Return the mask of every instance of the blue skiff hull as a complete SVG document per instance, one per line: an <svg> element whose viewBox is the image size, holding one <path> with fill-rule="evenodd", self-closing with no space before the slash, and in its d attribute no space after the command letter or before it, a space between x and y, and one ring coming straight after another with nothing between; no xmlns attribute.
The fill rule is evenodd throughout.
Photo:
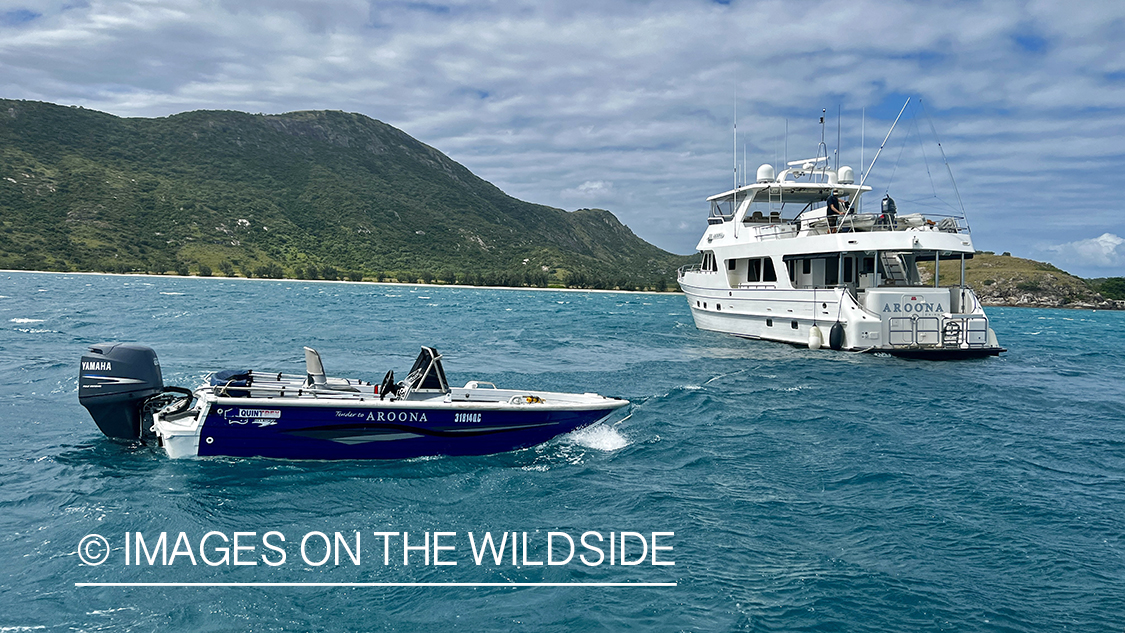
<svg viewBox="0 0 1125 633"><path fill-rule="evenodd" d="M598 422L623 404L613 400L612 406L580 411L543 410L532 407L503 411L476 410L470 411L447 408L398 408L285 406L278 403L262 404L255 402L250 406L215 404L208 413L200 432L198 455L330 460L339 459L397 459L439 455L487 455L526 448Z"/></svg>

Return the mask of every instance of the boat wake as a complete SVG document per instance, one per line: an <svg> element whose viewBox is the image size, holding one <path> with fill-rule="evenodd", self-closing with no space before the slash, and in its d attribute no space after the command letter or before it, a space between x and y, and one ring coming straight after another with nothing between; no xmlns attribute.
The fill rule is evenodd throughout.
<svg viewBox="0 0 1125 633"><path fill-rule="evenodd" d="M575 443L584 447L605 452L610 452L622 449L632 443L619 430L613 427L602 424L578 430L567 436Z"/></svg>

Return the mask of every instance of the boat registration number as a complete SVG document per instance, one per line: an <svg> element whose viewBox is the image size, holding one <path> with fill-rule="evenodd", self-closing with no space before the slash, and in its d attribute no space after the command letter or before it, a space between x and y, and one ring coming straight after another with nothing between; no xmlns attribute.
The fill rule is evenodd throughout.
<svg viewBox="0 0 1125 633"><path fill-rule="evenodd" d="M455 413L454 423L479 423L482 419L482 413Z"/></svg>

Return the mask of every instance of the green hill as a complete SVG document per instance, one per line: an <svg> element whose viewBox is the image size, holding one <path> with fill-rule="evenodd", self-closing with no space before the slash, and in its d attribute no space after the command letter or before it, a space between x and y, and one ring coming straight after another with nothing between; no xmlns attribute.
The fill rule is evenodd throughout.
<svg viewBox="0 0 1125 633"><path fill-rule="evenodd" d="M158 119L122 118L94 111L39 102L0 100L0 267L43 270L255 274L259 276L383 278L525 285L570 284L592 287L674 287L674 269L691 259L671 254L642 241L608 211L589 209L570 212L514 199L433 148L388 125L361 115L330 111L259 115L227 111L195 111Z"/></svg>
<svg viewBox="0 0 1125 633"><path fill-rule="evenodd" d="M1096 308L1124 309L1125 303L1122 292L1125 288L1125 279L1115 278L1096 280L1083 280L1047 263L1007 255L996 255L988 251L976 253L972 259L966 261L965 280L985 305L1010 306ZM955 285L960 282L960 266L955 262L948 265L943 263L940 270L940 284ZM933 263L919 262L923 283L931 283L933 278Z"/></svg>

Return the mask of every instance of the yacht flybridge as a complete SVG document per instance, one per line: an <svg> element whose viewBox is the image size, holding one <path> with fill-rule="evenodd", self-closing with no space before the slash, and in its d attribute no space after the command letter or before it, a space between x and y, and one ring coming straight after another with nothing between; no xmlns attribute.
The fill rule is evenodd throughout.
<svg viewBox="0 0 1125 633"><path fill-rule="evenodd" d="M900 214L890 196L884 198L877 212L861 213L860 198L872 188L856 181L852 167L830 168L827 156L788 163L778 175L769 163L758 168L755 182L711 197L707 229L697 246L703 261L678 270L678 282L687 296L696 327L745 337L842 350L887 353L898 356L939 359L996 356L1002 351L977 296L965 283L964 261L973 257L974 249L964 214L928 217L920 213ZM940 286L940 272L951 266L960 272L959 284ZM933 279L923 283L919 263L932 263Z"/></svg>

